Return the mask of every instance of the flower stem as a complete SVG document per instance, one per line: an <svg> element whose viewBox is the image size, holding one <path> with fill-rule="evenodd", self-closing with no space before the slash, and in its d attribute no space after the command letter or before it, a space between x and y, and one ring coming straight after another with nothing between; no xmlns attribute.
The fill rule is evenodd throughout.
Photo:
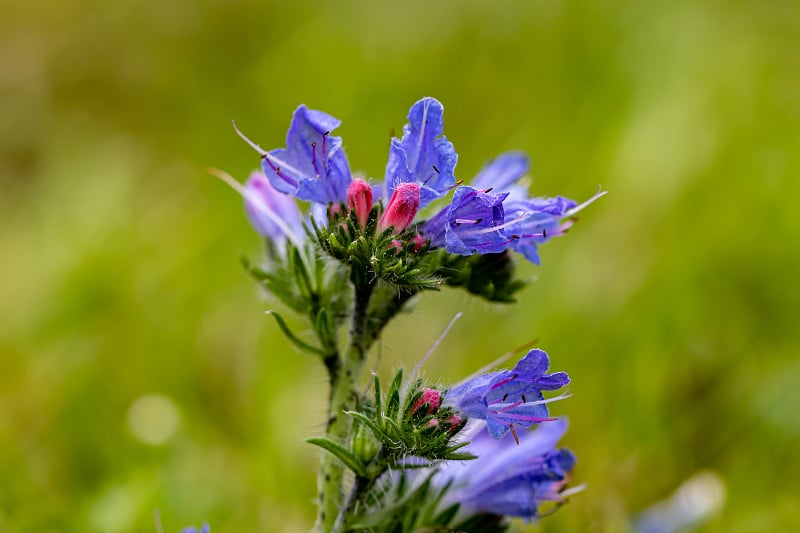
<svg viewBox="0 0 800 533"><path fill-rule="evenodd" d="M333 441L344 445L351 423L343 411L354 410L357 399L357 388L365 363L369 342L367 332L368 307L373 288L369 283L361 284L355 283L348 343L346 352L334 375L331 375L331 386L326 437ZM318 478L319 497L316 530L325 533L335 531L334 526L342 527L344 520L337 524L337 517L343 504L343 486L344 467L340 461L328 453L323 455Z"/></svg>

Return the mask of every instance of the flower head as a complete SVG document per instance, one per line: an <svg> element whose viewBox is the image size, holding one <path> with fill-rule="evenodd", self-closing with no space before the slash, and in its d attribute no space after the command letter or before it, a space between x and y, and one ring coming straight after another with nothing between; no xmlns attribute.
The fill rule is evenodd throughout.
<svg viewBox="0 0 800 533"><path fill-rule="evenodd" d="M324 204L346 201L348 186L351 180L350 168L345 154L341 146L341 138L329 134L341 124L339 120L321 111L311 110L301 104L294 112L291 124L286 140L286 148L280 148L269 151L264 151L237 130L240 136L262 155L262 170L275 189L303 200Z"/></svg>
<svg viewBox="0 0 800 533"><path fill-rule="evenodd" d="M500 439L511 430L518 439L515 427L529 427L534 424L551 420L546 404L555 399L544 399L542 390L558 390L569 383L569 377L565 372L548 373L549 359L545 351L533 349L521 359L513 369L485 374L461 384L446 393L444 404L453 407L458 411L469 417L486 420L489 433L495 439Z"/></svg>
<svg viewBox="0 0 800 533"><path fill-rule="evenodd" d="M469 514L487 513L520 517L531 519L539 516L539 506L546 501L563 501L563 490L575 465L576 458L569 450L556 448L556 444L567 429L567 421L560 420L540 425L535 431L520 433L520 446L508 446L489 437L484 430L485 423L477 423L465 431L471 435L470 444L463 450L479 457L471 461L449 461L441 468L437 484L451 483L451 487L444 496L443 506L460 503L460 513Z"/></svg>
<svg viewBox="0 0 800 533"><path fill-rule="evenodd" d="M441 197L455 185L454 170L458 157L452 144L443 135L443 105L434 98L426 97L413 104L408 115L409 123L404 126L402 139L393 138L391 142L390 152L385 175L385 191L387 196L392 195L400 183L416 183L420 188L420 208L424 207L437 198Z"/></svg>

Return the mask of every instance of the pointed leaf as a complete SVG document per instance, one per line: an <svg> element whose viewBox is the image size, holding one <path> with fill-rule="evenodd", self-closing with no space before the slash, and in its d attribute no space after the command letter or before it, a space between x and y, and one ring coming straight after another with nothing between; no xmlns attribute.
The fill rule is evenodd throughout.
<svg viewBox="0 0 800 533"><path fill-rule="evenodd" d="M274 311L267 311L268 314L274 317L279 327L287 338L300 349L308 352L323 356L328 355L322 349L312 346L299 339L288 327L285 321L280 314Z"/></svg>
<svg viewBox="0 0 800 533"><path fill-rule="evenodd" d="M368 475L364 466L354 455L342 446L326 438L310 438L305 441L317 446L327 451L339 459L358 476L365 477Z"/></svg>

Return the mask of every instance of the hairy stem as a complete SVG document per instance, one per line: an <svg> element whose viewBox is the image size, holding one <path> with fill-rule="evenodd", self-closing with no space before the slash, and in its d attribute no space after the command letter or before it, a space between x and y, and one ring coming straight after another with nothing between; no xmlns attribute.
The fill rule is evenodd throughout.
<svg viewBox="0 0 800 533"><path fill-rule="evenodd" d="M359 476L356 476L354 483L344 503L340 509L333 530L335 532L343 531L348 515L354 508L355 503L360 500L367 491L372 485L375 480Z"/></svg>
<svg viewBox="0 0 800 533"><path fill-rule="evenodd" d="M369 303L373 288L371 284L356 284L354 291L348 346L335 375L331 375L331 387L326 438L344 445L350 428L350 419L342 412L354 409L357 399L357 388L364 366L368 349L367 322ZM330 454L324 453L322 459L322 463L318 477L319 500L316 527L317 531L327 533L335 530L338 514L343 505L343 485L344 467L341 462Z"/></svg>

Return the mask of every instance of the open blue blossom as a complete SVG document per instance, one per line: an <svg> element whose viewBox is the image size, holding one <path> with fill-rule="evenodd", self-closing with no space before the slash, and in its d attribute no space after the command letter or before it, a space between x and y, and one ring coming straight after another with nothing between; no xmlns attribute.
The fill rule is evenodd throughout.
<svg viewBox="0 0 800 533"><path fill-rule="evenodd" d="M423 208L432 201L445 195L455 184L454 170L458 157L452 144L443 135L443 105L433 97L425 97L412 105L408 115L409 123L404 126L402 139L392 138L385 175L385 197L389 199L398 183L417 183L420 187L420 207Z"/></svg>
<svg viewBox="0 0 800 533"><path fill-rule="evenodd" d="M346 201L348 186L351 180L350 168L345 154L341 146L341 138L329 134L341 124L339 120L321 111L311 110L301 104L294 112L286 140L286 148L279 148L266 152L240 133L243 139L262 155L262 170L275 189L303 200L325 204Z"/></svg>
<svg viewBox="0 0 800 533"><path fill-rule="evenodd" d="M548 390L557 390L567 385L571 381L565 372L548 373L549 359L544 350L532 349L522 358L512 370L506 370L484 374L461 384L446 392L444 403L469 417L486 420L489 433L495 439L500 439L510 431L518 438L515 427L529 427L534 424L551 420L546 404L561 397L545 399L541 391Z"/></svg>
<svg viewBox="0 0 800 533"><path fill-rule="evenodd" d="M558 420L541 425L534 431L520 433L519 446L508 446L489 437L482 422L469 427L466 436L471 443L463 449L479 458L474 460L461 462L449 461L442 466L436 480L437 484L451 483L451 488L445 493L442 506L460 503L460 515L487 513L532 519L539 516L539 509L542 502L552 501L561 502L566 495L563 491L576 462L575 456L567 449L555 447L567 428L566 420Z"/></svg>
<svg viewBox="0 0 800 533"><path fill-rule="evenodd" d="M527 189L517 183L530 169L529 157L519 152L509 152L499 156L485 165L473 181L472 186L457 187L452 202L423 225L421 231L434 247L444 247L448 252L463 255L470 255L474 253L496 253L511 248L535 264L539 264L538 246L553 237L561 235L571 226L572 221L563 221L606 193L600 192L579 206L576 202L560 196L553 198L528 197ZM474 191L502 199L502 204L494 206L497 216L485 217ZM468 237L469 244L466 244L464 236ZM472 229L464 224L473 224ZM473 201L465 203L465 198Z"/></svg>
<svg viewBox="0 0 800 533"><path fill-rule="evenodd" d="M503 200L509 195L505 193L497 194L468 187L459 187L454 194L451 204L434 216L423 225L422 231L433 247L445 247L448 252L463 255L471 255L475 253L500 253L508 247L509 240L501 230L504 219Z"/></svg>

